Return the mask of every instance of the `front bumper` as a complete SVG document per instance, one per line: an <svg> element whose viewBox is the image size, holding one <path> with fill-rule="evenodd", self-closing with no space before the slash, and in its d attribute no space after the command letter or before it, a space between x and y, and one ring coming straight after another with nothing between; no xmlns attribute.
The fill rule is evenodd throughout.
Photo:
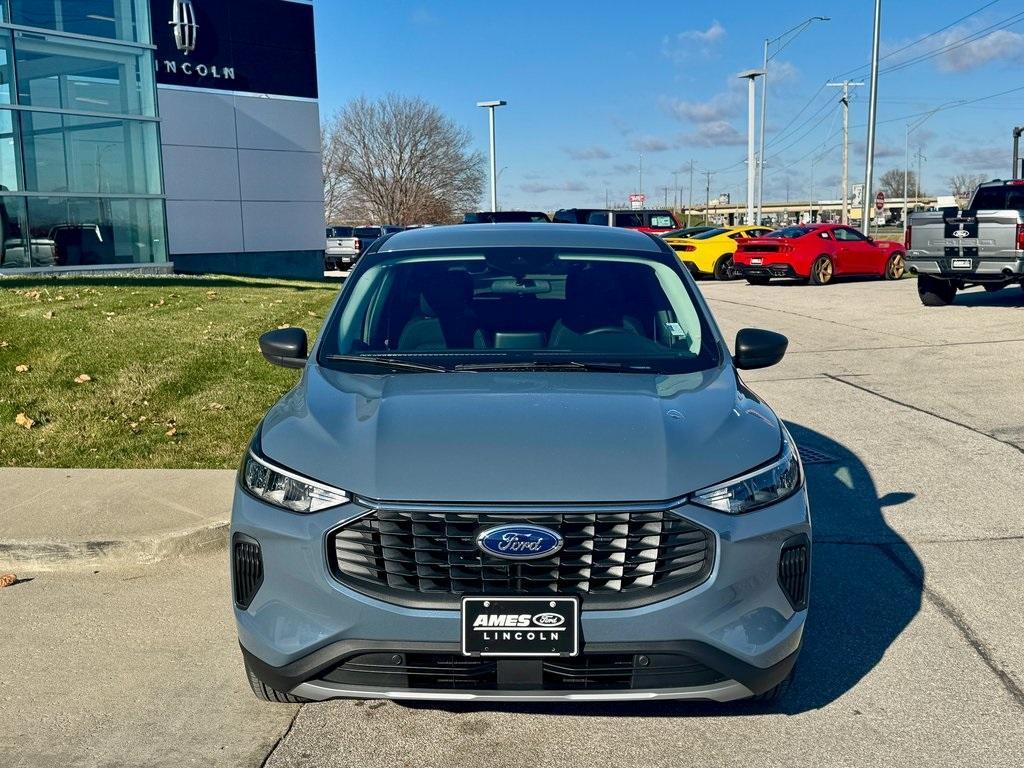
<svg viewBox="0 0 1024 768"><path fill-rule="evenodd" d="M458 610L417 609L395 605L352 590L332 577L324 549L328 532L363 509L353 504L310 515L295 515L267 506L237 489L231 530L259 541L263 559L263 582L246 609L235 607L239 639L250 668L271 687L311 699L341 697L464 700L600 700L672 698L728 701L767 691L790 673L801 643L807 610L794 610L779 583L779 556L786 541L811 533L806 493L804 489L781 503L747 515L731 516L690 505L681 506L677 512L717 534L715 567L707 581L688 592L633 609L588 610L583 596L581 656L561 669L558 658L496 667L474 666L475 685L460 688L458 675L427 687L417 685L416 666L461 663L461 618ZM597 665L613 656L620 673L619 689L580 689L580 665ZM675 671L687 667L684 677L655 678L645 672L643 656L649 664L665 663ZM378 674L360 677L353 672Z"/></svg>

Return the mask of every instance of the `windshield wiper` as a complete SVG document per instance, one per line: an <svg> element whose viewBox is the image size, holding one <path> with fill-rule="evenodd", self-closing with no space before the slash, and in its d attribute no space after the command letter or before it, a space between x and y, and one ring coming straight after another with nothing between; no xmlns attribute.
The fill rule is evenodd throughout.
<svg viewBox="0 0 1024 768"><path fill-rule="evenodd" d="M326 356L329 361L360 363L364 364L389 367L398 370L406 370L426 372L448 372L448 368L440 366L382 357L362 355L335 355Z"/></svg>
<svg viewBox="0 0 1024 768"><path fill-rule="evenodd" d="M650 372L654 371L651 366L609 361L591 361L587 362L575 361L511 361L507 362L479 363L470 363L455 365L453 371L489 371L512 370L572 370L595 371L627 371Z"/></svg>

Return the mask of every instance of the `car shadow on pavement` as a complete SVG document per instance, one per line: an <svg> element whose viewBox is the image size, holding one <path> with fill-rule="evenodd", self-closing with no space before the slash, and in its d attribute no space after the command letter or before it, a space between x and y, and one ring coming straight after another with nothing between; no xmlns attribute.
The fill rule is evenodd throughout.
<svg viewBox="0 0 1024 768"><path fill-rule="evenodd" d="M1020 286L1012 285L997 291L987 291L981 288L972 288L965 291L958 291L952 306L957 307L1003 307L1024 308L1024 291Z"/></svg>
<svg viewBox="0 0 1024 768"><path fill-rule="evenodd" d="M917 614L921 606L924 574L923 566L907 542L887 525L882 509L895 507L915 497L913 492L896 492L880 497L870 472L854 452L828 436L791 422L788 427L804 455L812 513L813 539L810 613L793 682L786 694L773 703L738 702L727 705L689 702L555 703L525 703L521 704L402 702L407 708L467 712L493 711L564 715L641 717L750 716L771 713L795 714L825 707L853 688L878 664L888 649Z"/></svg>

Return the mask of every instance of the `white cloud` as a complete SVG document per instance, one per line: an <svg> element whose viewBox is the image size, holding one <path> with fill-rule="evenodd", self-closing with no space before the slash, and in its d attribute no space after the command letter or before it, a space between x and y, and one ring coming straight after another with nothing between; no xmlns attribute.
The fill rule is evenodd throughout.
<svg viewBox="0 0 1024 768"><path fill-rule="evenodd" d="M947 72L964 72L977 69L995 61L1020 62L1024 56L1024 34L1003 29L994 31L978 39L943 52L937 59L937 66L939 70ZM941 38L940 48L953 44L964 38L965 34L962 30L948 33Z"/></svg>
<svg viewBox="0 0 1024 768"><path fill-rule="evenodd" d="M729 123L724 121L715 121L701 124L696 131L680 136L680 143L686 145L709 147L732 146L744 145L748 138Z"/></svg>
<svg viewBox="0 0 1024 768"><path fill-rule="evenodd" d="M606 149L599 146L590 146L588 147L564 147L563 150L572 160L597 160L610 159L613 155Z"/></svg>
<svg viewBox="0 0 1024 768"><path fill-rule="evenodd" d="M736 91L726 91L715 95L704 101L688 101L676 99L664 99L662 103L664 109L670 114L681 120L698 123L705 123L722 121L738 116L743 110L742 96Z"/></svg>
<svg viewBox="0 0 1024 768"><path fill-rule="evenodd" d="M561 183L538 182L533 182L520 185L520 190L526 193L533 194L539 194L556 191L563 192L580 192L585 191L589 188L581 182L575 181L566 181Z"/></svg>
<svg viewBox="0 0 1024 768"><path fill-rule="evenodd" d="M669 150L673 148L671 143L659 138L650 136L646 136L632 141L632 148L637 151L648 152L661 152Z"/></svg>
<svg viewBox="0 0 1024 768"><path fill-rule="evenodd" d="M952 145L941 147L938 151L938 155L951 161L950 165L957 172L968 170L982 171L981 170L1008 171L1011 164L1010 152L1004 147L998 146L972 147L967 148Z"/></svg>
<svg viewBox="0 0 1024 768"><path fill-rule="evenodd" d="M708 55L726 36L726 31L724 26L716 20L705 30L689 30L663 37L662 48L663 55L677 63L681 63L693 54Z"/></svg>

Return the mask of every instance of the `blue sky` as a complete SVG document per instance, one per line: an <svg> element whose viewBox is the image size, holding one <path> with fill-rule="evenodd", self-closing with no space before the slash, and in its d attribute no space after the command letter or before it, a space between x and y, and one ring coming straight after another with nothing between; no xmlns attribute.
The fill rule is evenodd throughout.
<svg viewBox="0 0 1024 768"><path fill-rule="evenodd" d="M486 111L475 107L476 100L505 99L509 105L498 110L499 197L502 208L550 209L621 202L640 185L638 166L643 152L643 190L652 202L672 201L675 171L683 202L689 197L689 161L695 165L693 200L704 200L704 170L712 170L711 192L742 200L745 194L746 85L735 74L761 65L762 44L812 15L831 16L831 22L817 22L779 52L771 64L765 199L805 199L811 194L812 168L815 198L837 197L841 169L839 89L821 87L829 78L868 80L873 4L865 0L710 3L536 2L517 0L513 3L320 0L315 3L322 113L325 117L356 96L376 97L388 92L425 98L471 131L477 149L487 152ZM883 0L882 63L879 92L876 174L903 166L906 123L941 105L1021 88L1003 96L937 112L911 134L911 154L921 147L924 191L948 195L948 178L955 172L1008 176L1011 128L1024 122L1024 4L1018 0ZM868 86L855 89L851 103L851 181L863 180Z"/></svg>

